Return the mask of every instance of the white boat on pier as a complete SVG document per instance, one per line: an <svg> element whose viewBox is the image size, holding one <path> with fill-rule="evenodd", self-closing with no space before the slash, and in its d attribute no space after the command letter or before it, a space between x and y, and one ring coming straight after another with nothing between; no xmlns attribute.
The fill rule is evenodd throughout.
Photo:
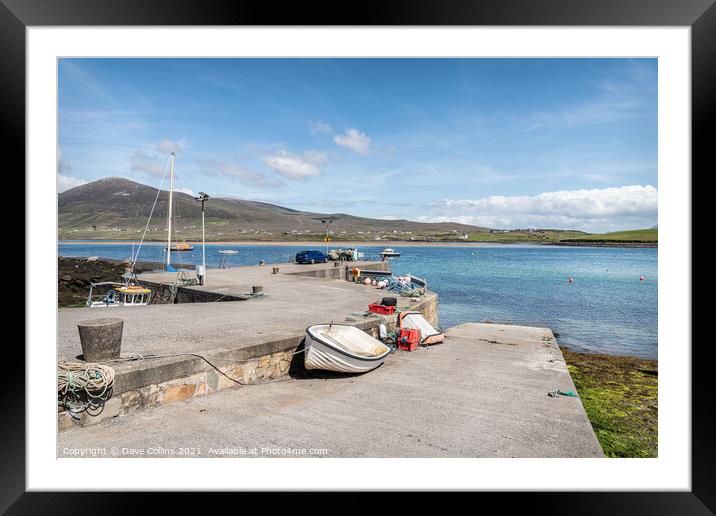
<svg viewBox="0 0 716 516"><path fill-rule="evenodd" d="M305 341L305 369L318 369L349 373L361 373L370 371L381 365L392 350L386 345L354 326L333 324L320 324L309 327L306 331L307 335Z"/></svg>

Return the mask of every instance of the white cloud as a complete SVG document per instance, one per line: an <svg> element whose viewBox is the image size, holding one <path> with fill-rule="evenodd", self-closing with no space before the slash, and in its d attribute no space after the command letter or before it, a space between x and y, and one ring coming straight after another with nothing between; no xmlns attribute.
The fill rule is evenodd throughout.
<svg viewBox="0 0 716 516"><path fill-rule="evenodd" d="M369 150L370 150L371 140L366 134L354 129L348 129L344 135L336 135L334 138L334 142L338 145L349 149L359 154L368 154Z"/></svg>
<svg viewBox="0 0 716 516"><path fill-rule="evenodd" d="M327 156L324 152L316 151L307 151L300 155L291 154L283 150L281 150L273 154L262 158L266 165L280 174L290 179L306 179L312 177L320 176L321 172L319 166L327 161Z"/></svg>
<svg viewBox="0 0 716 516"><path fill-rule="evenodd" d="M616 122L631 118L649 115L655 115L656 99L656 68L641 63L632 62L619 74L605 77L595 83L597 90L595 95L588 99L577 102L565 102L564 108L551 112L545 112L537 113L533 121L533 128L538 128L544 125L570 126L603 124Z"/></svg>
<svg viewBox="0 0 716 516"><path fill-rule="evenodd" d="M163 139L149 147L145 147L145 150L138 150L134 151L130 158L132 171L142 172L153 177L163 177L168 161L168 154L181 152L185 147L185 143L183 140L179 141L172 141L167 139Z"/></svg>
<svg viewBox="0 0 716 516"><path fill-rule="evenodd" d="M71 86L74 91L78 92L85 101L99 100L106 104L113 104L114 100L107 90L104 84L82 69L74 60L64 58L59 60L59 73L64 87Z"/></svg>
<svg viewBox="0 0 716 516"><path fill-rule="evenodd" d="M178 189L178 191L189 195L195 197L196 197L196 193L192 190L188 188L185 187L183 188Z"/></svg>
<svg viewBox="0 0 716 516"><path fill-rule="evenodd" d="M57 186L58 192L63 192L72 188L83 185L88 183L88 181L84 179L72 177L58 172L57 177Z"/></svg>
<svg viewBox="0 0 716 516"><path fill-rule="evenodd" d="M243 166L223 161L210 159L199 160L200 172L206 175L213 176L224 176L248 185L269 187L282 186L281 182L268 178L264 175L251 170Z"/></svg>
<svg viewBox="0 0 716 516"><path fill-rule="evenodd" d="M322 134L332 134L333 130L329 124L319 121L310 121L308 122L311 134L315 135Z"/></svg>
<svg viewBox="0 0 716 516"><path fill-rule="evenodd" d="M63 192L72 188L86 184L90 182L84 179L73 177L66 173L72 171L72 165L69 159L64 156L62 149L58 147L57 152L57 184L58 192Z"/></svg>
<svg viewBox="0 0 716 516"><path fill-rule="evenodd" d="M167 139L163 139L154 146L154 150L160 153L164 154L177 153L182 151L185 147L185 143L183 140L179 141L172 141Z"/></svg>
<svg viewBox="0 0 716 516"><path fill-rule="evenodd" d="M418 221L441 222L456 222L494 228L538 227L542 228L575 229L590 231L605 231L651 227L657 219L658 209L658 190L652 186L633 185L598 189L588 189L547 192L532 196L492 196L479 199L447 199L433 205L434 215L418 217Z"/></svg>
<svg viewBox="0 0 716 516"><path fill-rule="evenodd" d="M68 172L72 170L72 165L69 159L64 156L62 149L58 147L57 152L57 170L58 174L64 173Z"/></svg>
<svg viewBox="0 0 716 516"><path fill-rule="evenodd" d="M154 177L162 177L164 173L165 168L162 164L159 157L154 154L149 154L143 151L137 150L131 156L131 170L134 171L142 172Z"/></svg>

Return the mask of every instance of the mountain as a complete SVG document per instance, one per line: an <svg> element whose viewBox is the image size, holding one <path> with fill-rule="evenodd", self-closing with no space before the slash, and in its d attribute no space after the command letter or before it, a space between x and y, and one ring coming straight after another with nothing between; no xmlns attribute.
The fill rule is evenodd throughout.
<svg viewBox="0 0 716 516"><path fill-rule="evenodd" d="M342 213L325 214L299 211L267 203L230 198L212 197L206 204L206 215L207 240L260 239L300 239L325 233L326 227L321 221L331 219L328 229L339 239L374 240L376 236L406 240L413 238L417 240L452 235L490 231L486 228L454 223L422 223L405 220L387 220L358 217ZM58 222L60 238L119 238L134 239L145 229L158 189L122 178L110 177L70 189L58 195ZM186 193L176 192L173 202L173 225L177 239L195 239L201 236L201 205ZM168 192L161 191L149 227L148 240L160 240L166 225Z"/></svg>

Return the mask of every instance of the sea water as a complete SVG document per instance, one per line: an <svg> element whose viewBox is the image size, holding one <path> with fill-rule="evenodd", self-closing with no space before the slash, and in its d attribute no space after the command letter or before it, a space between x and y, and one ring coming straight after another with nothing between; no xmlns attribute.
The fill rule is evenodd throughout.
<svg viewBox="0 0 716 516"><path fill-rule="evenodd" d="M485 245L458 247L394 247L402 256L391 261L394 274L411 274L427 279L429 289L439 294L439 325L445 328L466 322L493 322L548 327L555 332L561 345L580 351L657 358L658 281L657 248L618 248L568 247L541 245ZM206 244L206 259L208 268L218 267L224 258L225 266L256 265L261 259L267 263L286 263L299 251L309 249L326 251L322 245L306 245L298 247L264 245L256 246L221 244ZM63 256L96 256L124 260L132 255L132 244L111 244L89 241L80 243L59 243L59 254ZM202 258L201 245L194 245L194 251L172 253L172 264L176 267L186 264L200 264ZM139 261L163 261L164 244L144 244L139 254ZM359 246L366 259L377 259L382 247ZM233 249L240 252L235 255L220 255L219 249Z"/></svg>

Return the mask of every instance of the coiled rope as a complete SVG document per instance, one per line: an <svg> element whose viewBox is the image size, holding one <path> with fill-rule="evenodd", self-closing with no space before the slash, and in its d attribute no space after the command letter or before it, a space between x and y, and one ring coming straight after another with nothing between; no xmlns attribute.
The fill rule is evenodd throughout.
<svg viewBox="0 0 716 516"><path fill-rule="evenodd" d="M104 404L112 395L115 373L113 368L104 364L79 362L59 361L58 366L57 384L58 392L58 404L69 411L74 416L86 411L91 414L95 412L100 412ZM107 361L117 363L131 361L187 356L192 356L202 359L219 373L237 384L244 386L249 384L229 375L206 357L196 353L154 354L143 355L138 353L132 353L119 358ZM301 348L290 354L293 356L305 352L305 348ZM213 360L234 362L233 359L214 359Z"/></svg>
<svg viewBox="0 0 716 516"><path fill-rule="evenodd" d="M60 361L58 365L57 383L58 395L58 404L74 415L86 411L90 412L100 410L106 401L111 397L115 374L114 369L106 365L91 363Z"/></svg>

